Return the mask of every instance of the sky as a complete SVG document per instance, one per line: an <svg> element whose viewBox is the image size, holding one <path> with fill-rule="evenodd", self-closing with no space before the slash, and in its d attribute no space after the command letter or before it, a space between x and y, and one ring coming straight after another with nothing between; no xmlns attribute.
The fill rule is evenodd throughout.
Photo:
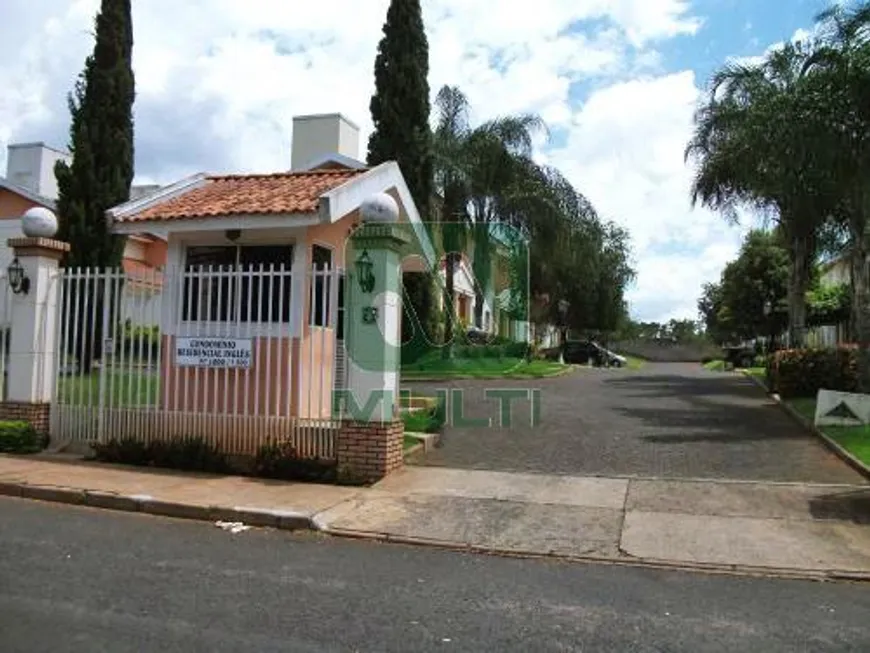
<svg viewBox="0 0 870 653"><path fill-rule="evenodd" d="M592 202L602 217L624 225L631 233L637 280L627 293L632 317L644 320L695 319L702 283L717 280L725 263L734 257L748 224L729 226L720 216L689 204L692 167L682 159L695 109L711 73L728 58L753 57L811 27L814 16L828 4L823 0L537 0L531 4L514 0L422 0L430 48L430 84L433 96L443 84L458 85L469 98L475 122L506 114L536 112L549 124L549 137L538 142L537 158L559 168ZM341 112L361 126L361 159L371 124L368 107L374 84L372 69L389 0L183 0L134 0L136 103L136 183L169 183L196 172L270 172L289 169L293 115ZM33 141L66 147L69 121L66 97L93 46L93 22L99 0L1 0L0 23L0 171L5 170L6 144Z"/></svg>

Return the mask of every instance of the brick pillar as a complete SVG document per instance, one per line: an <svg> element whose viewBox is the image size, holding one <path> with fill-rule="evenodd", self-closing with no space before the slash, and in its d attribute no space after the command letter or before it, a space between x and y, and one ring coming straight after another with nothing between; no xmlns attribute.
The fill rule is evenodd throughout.
<svg viewBox="0 0 870 653"><path fill-rule="evenodd" d="M40 436L46 436L49 434L50 412L51 404L46 402L30 402L4 401L0 403L0 421L22 421L30 423Z"/></svg>
<svg viewBox="0 0 870 653"><path fill-rule="evenodd" d="M403 442L404 438L404 424L400 418L385 422L375 422L351 420L343 420L337 436L337 459L339 471L361 481L372 482L379 480L403 466L404 458Z"/></svg>
<svg viewBox="0 0 870 653"><path fill-rule="evenodd" d="M347 386L340 403L342 420L337 439L337 459L340 473L354 480L377 481L402 466L404 425L399 416L399 377L401 346L401 255L411 240L412 233L409 225L397 225L400 213L397 202L389 194L379 194L363 202L359 209L364 224L351 235L345 254L347 268L345 340L347 349Z"/></svg>

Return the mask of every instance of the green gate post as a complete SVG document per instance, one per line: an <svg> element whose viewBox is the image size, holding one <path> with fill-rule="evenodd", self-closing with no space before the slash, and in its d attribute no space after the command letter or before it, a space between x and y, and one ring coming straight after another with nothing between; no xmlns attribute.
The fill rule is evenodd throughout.
<svg viewBox="0 0 870 653"><path fill-rule="evenodd" d="M341 407L342 420L337 443L338 468L343 475L366 482L378 480L402 466L404 429L399 407L399 375L401 360L402 275L401 256L403 249L411 241L407 224L398 224L399 208L392 196L384 193L374 196L360 206L363 223L352 235L346 247L345 258L347 271L345 320L347 357L347 388L334 404Z"/></svg>

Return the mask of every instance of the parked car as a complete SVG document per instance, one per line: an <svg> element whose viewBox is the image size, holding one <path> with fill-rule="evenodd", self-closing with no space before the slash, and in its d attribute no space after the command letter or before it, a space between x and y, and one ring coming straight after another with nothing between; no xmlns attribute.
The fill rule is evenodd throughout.
<svg viewBox="0 0 870 653"><path fill-rule="evenodd" d="M575 364L591 364L598 367L604 366L617 367L623 367L627 362L626 358L613 352L590 340L567 341L563 347L563 358L566 363Z"/></svg>
<svg viewBox="0 0 870 653"><path fill-rule="evenodd" d="M738 367L747 368L752 367L756 356L756 351L754 347L741 345L737 346L727 346L723 347L723 357L726 364L736 368Z"/></svg>

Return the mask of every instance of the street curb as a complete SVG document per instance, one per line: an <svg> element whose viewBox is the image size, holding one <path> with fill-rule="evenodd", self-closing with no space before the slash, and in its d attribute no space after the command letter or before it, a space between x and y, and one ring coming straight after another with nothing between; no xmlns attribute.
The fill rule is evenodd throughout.
<svg viewBox="0 0 870 653"><path fill-rule="evenodd" d="M141 513L156 516L211 522L220 521L242 522L248 525L286 530L318 530L312 518L302 513L243 507L208 506L159 500L149 496L135 495L125 495L102 491L58 486L35 485L26 483L0 482L0 495L117 511Z"/></svg>
<svg viewBox="0 0 870 653"><path fill-rule="evenodd" d="M827 435L775 393L771 393L767 387L758 379L743 370L743 375L748 378L768 395L776 403L795 421L817 437L833 452L865 478L870 479L870 467L861 461L838 443Z"/></svg>
<svg viewBox="0 0 870 653"><path fill-rule="evenodd" d="M483 546L479 545L407 536L400 536L387 533L334 528L317 524L319 532L329 536L411 546L423 546L442 550L518 559L547 560L557 562L599 564L618 566L734 576L817 581L833 581L870 582L870 572L839 570L804 570L731 564L699 563L676 562L651 558L615 557L554 553L539 553Z"/></svg>
<svg viewBox="0 0 870 653"><path fill-rule="evenodd" d="M445 550L519 559L534 559L573 563L588 563L724 575L823 581L870 582L870 573L841 570L820 571L705 563L690 563L628 557L618 558L603 556L532 552L498 548L426 538L393 535L388 533L333 528L319 522L317 514L311 515L289 511L277 511L258 508L207 506L157 500L149 496L116 494L110 492L53 486L36 485L4 481L0 483L0 495L94 508L208 522L224 521L241 522L247 525L291 531L307 530L338 538L354 539L412 546L423 546Z"/></svg>

